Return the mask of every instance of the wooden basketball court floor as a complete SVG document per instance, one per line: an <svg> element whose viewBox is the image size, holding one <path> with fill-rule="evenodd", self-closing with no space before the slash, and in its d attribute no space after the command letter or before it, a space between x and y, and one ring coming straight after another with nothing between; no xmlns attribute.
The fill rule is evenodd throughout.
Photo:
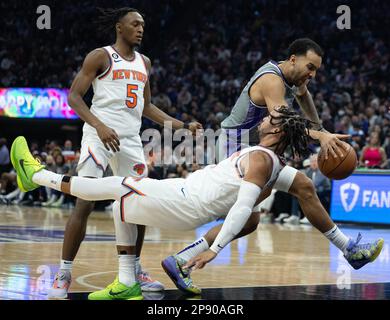
<svg viewBox="0 0 390 320"><path fill-rule="evenodd" d="M348 236L355 238L360 231L363 235L362 243L380 237L386 239L383 251L376 261L367 265L359 270L353 270L336 248L329 244L326 238L311 226L306 225L292 226L272 224L260 224L255 232L248 236L232 243L221 252L216 259L202 270L195 271L192 275L195 283L203 289L200 299L209 300L306 299L390 299L390 259L389 255L390 229L359 226L340 226ZM57 270L61 254L63 232L71 210L12 206L0 206L0 299L13 300L47 300L47 291ZM113 223L110 212L93 212L89 220L86 238L82 244L74 265L70 299L86 299L89 292L103 288L115 278L117 266ZM166 256L176 253L201 235L216 223L211 223L196 230L188 232L147 228L141 262L144 268L156 279L162 282L166 287L165 292L154 294L145 294L145 299L158 299L179 300L187 298L178 291L159 265Z"/></svg>

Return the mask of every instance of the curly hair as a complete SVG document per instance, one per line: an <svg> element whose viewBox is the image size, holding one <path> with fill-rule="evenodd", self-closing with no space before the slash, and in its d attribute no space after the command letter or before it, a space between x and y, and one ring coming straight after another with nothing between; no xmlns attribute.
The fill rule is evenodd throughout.
<svg viewBox="0 0 390 320"><path fill-rule="evenodd" d="M303 118L296 112L292 109L285 106L281 106L274 109L278 112L278 115L271 115L271 124L279 126L284 133L278 142L274 144L276 147L275 149L278 153L283 154L288 146L290 147L293 155L296 155L301 158L307 157L311 153L308 147L309 141L309 129L311 128L312 122L309 120Z"/></svg>

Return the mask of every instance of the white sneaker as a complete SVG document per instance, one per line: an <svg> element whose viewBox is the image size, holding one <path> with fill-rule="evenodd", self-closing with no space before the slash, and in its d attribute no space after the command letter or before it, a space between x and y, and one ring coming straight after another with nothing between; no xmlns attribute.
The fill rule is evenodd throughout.
<svg viewBox="0 0 390 320"><path fill-rule="evenodd" d="M298 225L300 224L300 220L298 216L292 215L291 216L283 220L283 222L287 224Z"/></svg>
<svg viewBox="0 0 390 320"><path fill-rule="evenodd" d="M55 208L59 208L63 205L65 198L63 194L61 194L61 195L58 200L57 200L50 205L51 207Z"/></svg>
<svg viewBox="0 0 390 320"><path fill-rule="evenodd" d="M262 214L260 214L259 224L260 223L264 224L268 224L272 223L272 214L266 213Z"/></svg>
<svg viewBox="0 0 390 320"><path fill-rule="evenodd" d="M282 213L273 221L276 223L280 223L284 222L282 220L290 216L288 213Z"/></svg>
<svg viewBox="0 0 390 320"><path fill-rule="evenodd" d="M149 274L145 271L141 271L137 276L137 279L141 286L141 290L144 292L150 292L163 291L165 288L163 284L156 280L153 280Z"/></svg>
<svg viewBox="0 0 390 320"><path fill-rule="evenodd" d="M68 291L71 283L71 274L69 271L59 270L56 275L52 286L48 291L48 298L66 299L68 295Z"/></svg>
<svg viewBox="0 0 390 320"><path fill-rule="evenodd" d="M301 219L300 222L302 224L307 224L311 225L310 221L306 218L308 217L305 217Z"/></svg>

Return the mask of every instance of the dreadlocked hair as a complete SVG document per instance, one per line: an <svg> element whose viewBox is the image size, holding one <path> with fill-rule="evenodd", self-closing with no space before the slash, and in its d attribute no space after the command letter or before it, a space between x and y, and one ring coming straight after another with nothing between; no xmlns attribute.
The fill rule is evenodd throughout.
<svg viewBox="0 0 390 320"><path fill-rule="evenodd" d="M308 131L311 127L311 121L303 118L292 109L285 106L281 106L274 109L278 112L278 116L271 115L271 124L280 126L284 133L280 139L275 145L278 153L283 154L288 146L291 148L292 155L295 155L301 158L309 156L311 152L308 147L309 141L309 131Z"/></svg>
<svg viewBox="0 0 390 320"><path fill-rule="evenodd" d="M116 9L106 8L97 8L100 14L96 21L96 22L98 26L98 30L103 33L108 34L115 31L115 27L116 23L120 21L124 16L130 12L136 12L143 16L141 12L140 12L136 9L128 7L123 7L121 8Z"/></svg>

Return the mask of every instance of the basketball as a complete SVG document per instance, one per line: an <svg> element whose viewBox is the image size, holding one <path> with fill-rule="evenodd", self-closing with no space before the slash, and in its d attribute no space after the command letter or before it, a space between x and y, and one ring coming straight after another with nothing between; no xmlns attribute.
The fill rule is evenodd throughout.
<svg viewBox="0 0 390 320"><path fill-rule="evenodd" d="M329 154L328 158L329 159L325 160L325 155L321 150L318 155L318 166L321 172L326 176L331 179L336 180L341 180L346 178L352 174L355 169L357 165L357 158L356 153L351 145L345 142L341 142L348 147L347 151L343 150L343 158L338 157L336 158Z"/></svg>

